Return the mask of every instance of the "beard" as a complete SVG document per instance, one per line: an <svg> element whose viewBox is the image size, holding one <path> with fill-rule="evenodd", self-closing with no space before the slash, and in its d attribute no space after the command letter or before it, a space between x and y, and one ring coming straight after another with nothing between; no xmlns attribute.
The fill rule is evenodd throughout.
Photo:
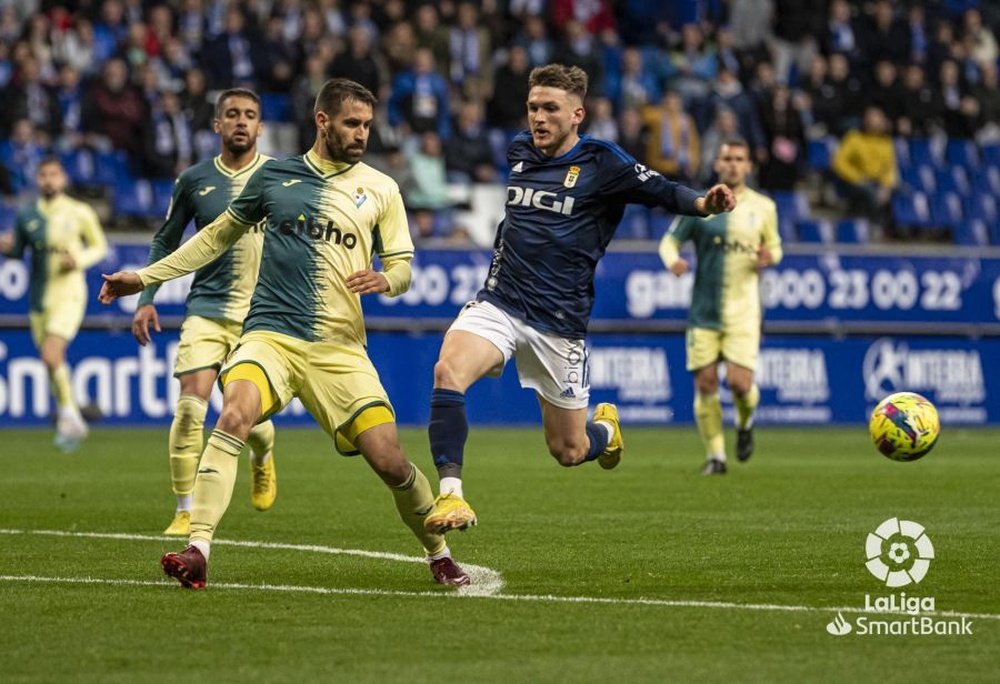
<svg viewBox="0 0 1000 684"><path fill-rule="evenodd" d="M366 144L347 144L337 136L332 127L328 127L324 132L324 142L328 155L333 161L347 163L357 163L363 156L366 150Z"/></svg>

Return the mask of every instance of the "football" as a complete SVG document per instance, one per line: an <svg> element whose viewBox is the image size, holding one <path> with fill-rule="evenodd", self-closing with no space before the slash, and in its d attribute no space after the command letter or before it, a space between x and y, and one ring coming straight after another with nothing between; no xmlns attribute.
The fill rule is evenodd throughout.
<svg viewBox="0 0 1000 684"><path fill-rule="evenodd" d="M936 444L940 431L939 417L934 404L921 395L910 392L898 392L885 397L874 409L869 422L870 435L880 453L890 459L898 461L914 461L926 455Z"/></svg>

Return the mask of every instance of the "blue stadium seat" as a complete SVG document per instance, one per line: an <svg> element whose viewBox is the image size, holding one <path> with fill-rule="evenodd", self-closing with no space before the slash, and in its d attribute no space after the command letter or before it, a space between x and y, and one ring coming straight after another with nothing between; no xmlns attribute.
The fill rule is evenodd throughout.
<svg viewBox="0 0 1000 684"><path fill-rule="evenodd" d="M620 223L615 235L616 239L649 239L650 235L649 222L649 208L638 204L627 205Z"/></svg>
<svg viewBox="0 0 1000 684"><path fill-rule="evenodd" d="M970 140L962 139L952 139L947 142L945 150L945 160L948 164L961 166L967 169L974 169L978 167L979 163L978 154L975 142Z"/></svg>
<svg viewBox="0 0 1000 684"><path fill-rule="evenodd" d="M122 179L114 186L113 209L114 213L119 216L138 217L151 217L155 215L155 200L151 183L145 179Z"/></svg>
<svg viewBox="0 0 1000 684"><path fill-rule="evenodd" d="M795 226L802 221L810 218L809 204L805 193L793 191L777 191L772 194L772 198L775 202L778 215L779 231L782 235L795 232Z"/></svg>
<svg viewBox="0 0 1000 684"><path fill-rule="evenodd" d="M965 215L970 220L978 220L990 225L997 224L1000 220L1000 208L996 197L990 194L977 193L966 198Z"/></svg>
<svg viewBox="0 0 1000 684"><path fill-rule="evenodd" d="M659 208L654 208L649 213L649 236L653 239L659 241L669 230L675 216L666 212Z"/></svg>
<svg viewBox="0 0 1000 684"><path fill-rule="evenodd" d="M982 159L985 165L993 167L1000 167L1000 143L991 143L981 147L980 151Z"/></svg>
<svg viewBox="0 0 1000 684"><path fill-rule="evenodd" d="M973 193L1000 196L1000 167L983 167L973 174Z"/></svg>
<svg viewBox="0 0 1000 684"><path fill-rule="evenodd" d="M132 178L126 153L122 151L102 152L98 151L94 154L95 168L94 183L107 188L114 188L118 183Z"/></svg>
<svg viewBox="0 0 1000 684"><path fill-rule="evenodd" d="M863 219L851 218L838 220L835 226L835 239L837 243L854 244L862 244L869 242L869 227L867 221Z"/></svg>
<svg viewBox="0 0 1000 684"><path fill-rule="evenodd" d="M990 240L989 231L987 224L981 220L961 221L956 227L954 233L954 242L959 245L974 246L984 246L988 245Z"/></svg>
<svg viewBox="0 0 1000 684"><path fill-rule="evenodd" d="M919 192L908 193L904 192L897 192L894 196L892 202L893 215L897 224L902 226L919 227L926 227L932 225L930 203L926 194Z"/></svg>
<svg viewBox="0 0 1000 684"><path fill-rule="evenodd" d="M165 217L170 205L174 183L172 180L163 180L162 179L152 181L153 203L153 211L155 216L160 217Z"/></svg>
<svg viewBox="0 0 1000 684"><path fill-rule="evenodd" d="M911 165L901 169L901 178L909 191L916 191L931 194L935 192L937 188L937 182L934 170L930 165L923 164L919 165Z"/></svg>
<svg viewBox="0 0 1000 684"><path fill-rule="evenodd" d="M954 231L963 221L964 216L962 199L957 193L949 192L941 192L933 196L932 201L932 209L933 223L938 226L948 228Z"/></svg>
<svg viewBox="0 0 1000 684"><path fill-rule="evenodd" d="M897 166L901 171L913 165L910 153L908 144L906 138L896 137L893 141L893 145Z"/></svg>
<svg viewBox="0 0 1000 684"><path fill-rule="evenodd" d="M278 122L285 123L293 121L294 117L293 107L291 98L288 94L274 93L260 93L261 107L261 118L265 123L272 122Z"/></svg>
<svg viewBox="0 0 1000 684"><path fill-rule="evenodd" d="M18 211L16 207L6 202L0 202L0 231L4 232L13 229L16 222Z"/></svg>
<svg viewBox="0 0 1000 684"><path fill-rule="evenodd" d="M96 185L96 163L94 155L89 149L80 148L60 153L59 158L73 185Z"/></svg>
<svg viewBox="0 0 1000 684"><path fill-rule="evenodd" d="M828 136L821 139L808 141L807 160L808 168L816 170L826 170L830 168L833 154L837 146L837 142L835 138Z"/></svg>
<svg viewBox="0 0 1000 684"><path fill-rule="evenodd" d="M938 166L938 156L935 152L929 139L915 138L910 140L909 151L910 163L914 165L924 165L934 167Z"/></svg>
<svg viewBox="0 0 1000 684"><path fill-rule="evenodd" d="M936 176L937 186L937 192L952 192L960 195L964 197L969 195L971 191L971 185L969 181L969 175L965 167L958 165L951 165L953 166L939 169Z"/></svg>
<svg viewBox="0 0 1000 684"><path fill-rule="evenodd" d="M805 243L822 243L829 242L828 232L828 225L823 221L816 219L805 219L797 222L798 241Z"/></svg>

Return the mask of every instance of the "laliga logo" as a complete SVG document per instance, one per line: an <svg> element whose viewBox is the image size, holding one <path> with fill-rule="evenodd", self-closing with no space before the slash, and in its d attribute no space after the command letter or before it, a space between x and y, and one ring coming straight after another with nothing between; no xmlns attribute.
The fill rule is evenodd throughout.
<svg viewBox="0 0 1000 684"><path fill-rule="evenodd" d="M934 548L922 525L915 522L890 518L879 525L876 530L868 535L866 542L866 566L873 576L892 588L905 586L911 583L919 583L927 573L931 561L934 557Z"/></svg>

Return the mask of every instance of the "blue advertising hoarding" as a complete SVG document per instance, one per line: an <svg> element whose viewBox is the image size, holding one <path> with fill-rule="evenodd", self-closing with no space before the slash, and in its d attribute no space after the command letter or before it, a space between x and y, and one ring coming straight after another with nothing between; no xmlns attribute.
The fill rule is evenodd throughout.
<svg viewBox="0 0 1000 684"><path fill-rule="evenodd" d="M972 255L949 257L887 255L839 255L830 251L811 254L788 254L777 268L765 271L761 283L767 321L782 323L823 322L876 322L889 320L902 323L1000 325L1000 259ZM693 278L690 273L678 278L664 270L654 250L628 252L610 251L599 264L595 285L597 295L592 320L596 323L682 321L686 318ZM395 299L384 297L364 298L366 315L373 319L412 318L450 320L462 304L474 297L484 281L491 254L481 250L419 250L415 259L413 283L410 291ZM130 317L137 297L126 298L107 309L96 301L101 272L137 268L147 263L147 246L114 244L107 260L87 274L91 294L87 314L90 318ZM27 311L28 269L24 262L0 260L0 315L22 314ZM161 316L182 316L191 276L164 284L156 297Z"/></svg>
<svg viewBox="0 0 1000 684"><path fill-rule="evenodd" d="M812 336L767 336L762 346L757 377L762 397L757 419L764 424L863 423L876 402L888 393L904 389L924 394L938 405L943 426L1000 423L1000 373L988 371L989 364L1000 357L1000 338L971 339L952 337L853 337L841 340ZM129 333L84 330L70 348L74 390L81 403L98 405L108 425L167 425L179 390L171 375L177 340L176 330L155 335L155 344L139 349ZM592 400L617 402L624 423L663 425L692 423L692 377L684 370L684 343L681 335L598 335L589 338ZM424 426L428 419L433 367L441 341L441 333L377 333L369 334L369 350L402 424ZM46 374L26 330L4 330L0 339L0 427L48 424L50 404ZM508 367L500 380L482 379L468 394L469 421L478 425L539 424L538 406L532 392L520 389L514 367ZM276 419L280 425L313 425L312 420L297 402ZM731 399L723 389L723 404L731 414ZM213 401L213 416L221 404L217 393Z"/></svg>

